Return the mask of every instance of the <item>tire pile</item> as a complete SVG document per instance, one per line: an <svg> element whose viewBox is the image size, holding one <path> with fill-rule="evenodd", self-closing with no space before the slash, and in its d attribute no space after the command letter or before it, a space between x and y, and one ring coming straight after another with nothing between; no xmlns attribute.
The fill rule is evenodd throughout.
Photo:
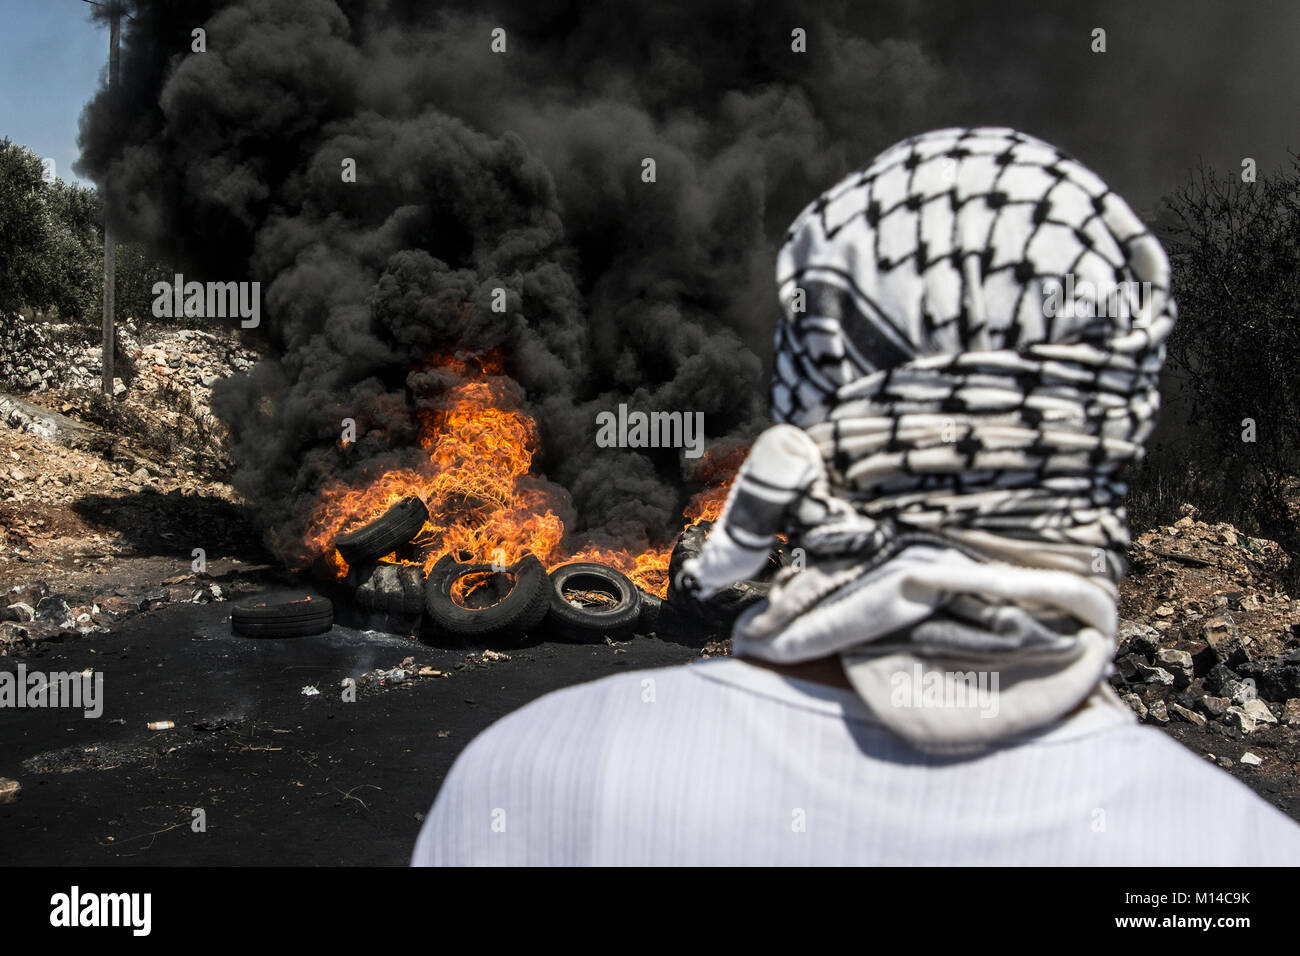
<svg viewBox="0 0 1300 956"><path fill-rule="evenodd" d="M537 558L529 554L508 567L464 561L449 553L438 560L426 577L417 563L382 563L380 559L403 550L417 536L428 517L426 506L418 497L408 497L368 524L340 536L334 545L352 570L348 581L355 604L372 611L424 617L437 635L483 643L511 643L536 632L579 643L624 639L653 630L660 600L639 590L624 573L596 563L570 563L548 572ZM236 633L251 637L296 636L327 631L333 625L332 608L326 599L303 601L234 609L231 624Z"/></svg>
<svg viewBox="0 0 1300 956"><path fill-rule="evenodd" d="M693 601L672 585L684 561L698 554L712 525L708 522L696 523L682 532L669 562L670 587L666 601L641 591L624 573L603 564L582 561L563 565L548 572L537 558L529 554L507 567L472 562L448 553L437 561L426 577L418 563L383 563L379 559L400 552L416 538L429 513L419 497L408 497L371 522L337 538L334 546L352 569L348 581L355 604L374 612L423 617L439 636L477 642L513 643L533 633L573 642L596 643L654 632L665 603L672 619L664 622L678 636L704 640L730 633L731 624L747 608L766 597L770 584L765 580L739 582L706 602ZM325 632L333 626L332 605L324 598L238 608L231 613L234 632L251 637L290 637ZM773 552L765 578L784 566L780 552Z"/></svg>

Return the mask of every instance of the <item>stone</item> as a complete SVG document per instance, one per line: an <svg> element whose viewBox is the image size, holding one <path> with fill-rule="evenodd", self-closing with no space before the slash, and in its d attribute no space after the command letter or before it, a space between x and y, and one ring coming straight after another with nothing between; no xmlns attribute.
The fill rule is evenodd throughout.
<svg viewBox="0 0 1300 956"><path fill-rule="evenodd" d="M1199 727L1204 727L1207 722L1204 716L1193 711L1188 708L1176 703L1169 703L1169 710L1187 722Z"/></svg>
<svg viewBox="0 0 1300 956"><path fill-rule="evenodd" d="M1120 698L1137 716L1141 720L1146 719L1148 711L1146 706L1136 694L1129 692L1120 695Z"/></svg>
<svg viewBox="0 0 1300 956"><path fill-rule="evenodd" d="M1159 633L1152 627L1143 623L1129 620L1120 620L1117 637L1121 654L1129 652L1136 652L1150 659L1156 651L1159 638Z"/></svg>
<svg viewBox="0 0 1300 956"><path fill-rule="evenodd" d="M1148 718L1159 724L1167 724L1169 721L1168 711L1164 700L1157 699L1147 704Z"/></svg>
<svg viewBox="0 0 1300 956"><path fill-rule="evenodd" d="M1247 751L1241 756L1240 761L1243 764L1249 766L1260 766L1263 760L1258 756L1251 752Z"/></svg>
<svg viewBox="0 0 1300 956"><path fill-rule="evenodd" d="M1245 701L1240 708L1253 719L1257 726L1264 724L1277 724L1277 719L1263 700L1256 698Z"/></svg>
<svg viewBox="0 0 1300 956"><path fill-rule="evenodd" d="M1216 664L1205 676L1205 685L1208 690L1228 696L1232 695L1225 690L1240 681L1240 674L1223 664Z"/></svg>
<svg viewBox="0 0 1300 956"><path fill-rule="evenodd" d="M1260 697L1270 701L1281 702L1294 697L1300 697L1300 664L1287 662L1274 656L1246 662L1239 669L1242 676L1254 680Z"/></svg>
<svg viewBox="0 0 1300 956"><path fill-rule="evenodd" d="M1179 689L1189 685L1194 675L1194 664L1191 654L1186 651L1169 648L1164 648L1157 651L1155 657L1155 665L1172 675L1175 684Z"/></svg>
<svg viewBox="0 0 1300 956"><path fill-rule="evenodd" d="M1168 671L1161 667L1154 667L1138 661L1135 666L1141 680L1146 683L1157 684L1164 686L1173 686L1175 682L1174 676Z"/></svg>
<svg viewBox="0 0 1300 956"><path fill-rule="evenodd" d="M1230 611L1221 611L1203 626L1203 639L1210 647L1217 662L1228 667L1236 667L1250 658L1249 652Z"/></svg>
<svg viewBox="0 0 1300 956"><path fill-rule="evenodd" d="M1243 735L1248 735L1254 732L1256 728L1256 720L1240 706L1233 705L1229 707L1225 716L1225 723L1231 728Z"/></svg>
<svg viewBox="0 0 1300 956"><path fill-rule="evenodd" d="M1285 702L1282 715L1281 722L1287 726L1300 727L1300 698L1294 698Z"/></svg>
<svg viewBox="0 0 1300 956"><path fill-rule="evenodd" d="M56 623L66 622L71 616L71 610L68 604L62 598L52 595L40 599L35 608L34 619Z"/></svg>
<svg viewBox="0 0 1300 956"><path fill-rule="evenodd" d="M1137 654L1129 654L1118 658L1115 662L1116 671L1123 680L1128 683L1138 683L1142 680L1138 670L1138 664L1146 665Z"/></svg>
<svg viewBox="0 0 1300 956"><path fill-rule="evenodd" d="M1193 673L1198 676L1205 674L1216 662L1214 655L1208 644L1200 640L1192 640L1181 643L1181 649L1187 652L1193 661Z"/></svg>
<svg viewBox="0 0 1300 956"><path fill-rule="evenodd" d="M0 613L0 621L30 622L35 620L36 614L35 609L29 604L19 602L6 606Z"/></svg>
<svg viewBox="0 0 1300 956"><path fill-rule="evenodd" d="M1224 716L1231 704L1231 700L1227 697L1207 696L1201 698L1201 707L1212 718L1220 718Z"/></svg>

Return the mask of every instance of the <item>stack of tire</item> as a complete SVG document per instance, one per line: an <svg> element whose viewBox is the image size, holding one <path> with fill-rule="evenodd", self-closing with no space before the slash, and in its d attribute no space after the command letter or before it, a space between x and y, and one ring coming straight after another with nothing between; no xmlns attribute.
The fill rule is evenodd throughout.
<svg viewBox="0 0 1300 956"><path fill-rule="evenodd" d="M602 564L581 562L564 565L548 573L536 556L528 555L506 568L472 562L450 554L441 557L425 578L419 565L386 563L378 561L411 542L429 517L422 500L414 497L401 501L375 520L336 539L335 546L349 566L353 599L359 606L392 614L425 614L437 635L476 642L511 642L541 631L564 640L587 642L622 639L653 630L660 603L657 597L642 593L625 574ZM259 637L296 636L330 630L333 613L326 619L318 612L307 623L293 604L261 607L261 627L243 628L251 609L235 608L231 623L237 633ZM488 582L491 601L466 602L467 581ZM266 616L284 615L286 626L280 634ZM327 607L329 602L320 597L311 600L313 611ZM595 600L578 601L573 595L582 594Z"/></svg>
<svg viewBox="0 0 1300 956"><path fill-rule="evenodd" d="M712 527L712 521L702 521L687 527L679 537L670 558L667 602L681 627L694 631L697 638L724 637L730 635L731 628L740 614L768 596L771 576L786 564L786 554L781 550L772 551L764 570L757 579L736 582L704 601L697 600L677 588L676 581L685 561L699 555Z"/></svg>

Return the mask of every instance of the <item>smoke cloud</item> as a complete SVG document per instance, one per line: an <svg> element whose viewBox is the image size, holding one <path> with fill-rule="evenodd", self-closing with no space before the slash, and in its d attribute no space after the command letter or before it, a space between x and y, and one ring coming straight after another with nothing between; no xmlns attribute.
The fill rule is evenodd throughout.
<svg viewBox="0 0 1300 956"><path fill-rule="evenodd" d="M251 374L219 384L213 406L233 429L237 487L262 510L272 541L295 541L325 481L358 483L419 456L419 419L445 385L429 365L430 356L499 354L541 431L536 470L571 495L573 530L617 541L663 541L677 529L690 487L674 451L599 449L594 442L596 413L619 407L702 412L711 444L725 448L752 435L766 420L766 367L776 314L771 265L782 232L803 204L893 140L938 125L1005 123L1057 142L1144 201L1154 198L1152 169L1116 161L1153 145L1156 133L1144 126L1129 141L1103 118L1109 104L1133 102L1133 70L1169 69L1169 33L1188 38L1187 18L1173 5L1161 36L1118 3L1087 14L1046 14L1033 5L923 12L920 4L802 4L751 0L614 5L559 2L429 4L412 0L138 0L125 27L121 88L99 93L83 114L80 171L98 182L116 228L167 251L191 277L262 282L262 334L271 353ZM1167 90L1108 114L1122 121L1180 97ZM1109 23L1113 54L1089 54L1088 30ZM340 447L340 422L350 416L359 424L356 444ZM1163 157L1191 154L1166 124ZM791 50L794 29L806 30L807 54ZM205 30L206 53L192 52L193 31ZM343 160L356 163L356 183L342 181ZM507 311L490 308L498 288L506 290ZM645 159L655 162L655 182L641 179ZM491 49L497 29L504 30L505 53Z"/></svg>

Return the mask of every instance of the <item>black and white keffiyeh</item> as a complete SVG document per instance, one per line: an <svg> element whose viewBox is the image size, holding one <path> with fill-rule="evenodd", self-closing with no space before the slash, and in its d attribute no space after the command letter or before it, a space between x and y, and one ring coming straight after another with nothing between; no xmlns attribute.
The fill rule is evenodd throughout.
<svg viewBox="0 0 1300 956"><path fill-rule="evenodd" d="M733 486L725 512L681 583L705 596L754 571L778 531L809 550L809 568L778 583L769 602L738 622L736 651L786 662L839 651L859 664L901 652L928 659L995 655L1004 673L1026 664L1037 677L1018 676L1038 704L989 729L946 718L898 720L922 741L962 744L1004 736L1080 703L1104 672L1114 622L1114 600L1128 536L1119 468L1141 456L1159 406L1158 377L1175 314L1166 253L1125 202L1085 167L1050 145L1010 129L978 128L935 131L899 143L819 197L796 218L777 257L777 282L784 315L777 330L772 399L777 426L760 436ZM859 691L881 680L860 667L848 671ZM1045 702L1043 681L1063 680L1067 688Z"/></svg>

